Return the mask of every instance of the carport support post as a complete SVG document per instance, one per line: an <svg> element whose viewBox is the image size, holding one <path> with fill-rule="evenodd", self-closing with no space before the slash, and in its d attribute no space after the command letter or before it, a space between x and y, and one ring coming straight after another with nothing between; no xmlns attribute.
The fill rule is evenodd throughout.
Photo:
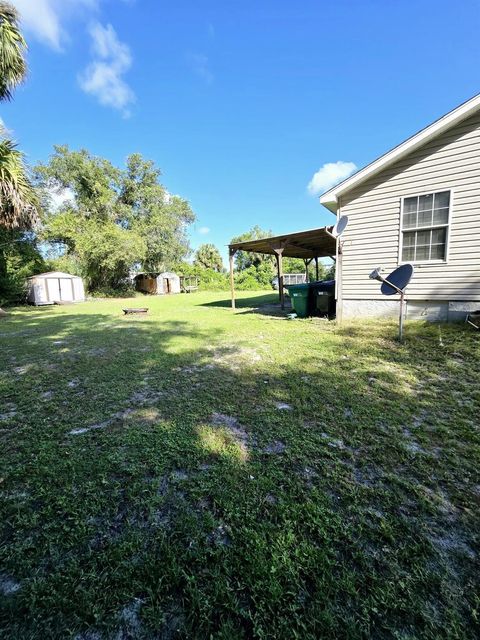
<svg viewBox="0 0 480 640"><path fill-rule="evenodd" d="M279 297L281 305L281 309L283 310L285 306L284 301L284 288L283 265L283 261L282 256L284 249L284 244L277 247L272 247L275 253L277 264L277 268L279 291Z"/></svg>
<svg viewBox="0 0 480 640"><path fill-rule="evenodd" d="M235 309L235 301L234 278L234 257L236 252L237 251L229 247L229 257L230 277L231 299L231 305L232 309Z"/></svg>
<svg viewBox="0 0 480 640"><path fill-rule="evenodd" d="M305 271L306 277L306 283L310 282L309 281L309 273L308 269L310 262L311 264L312 259L306 259L304 258Z"/></svg>
<svg viewBox="0 0 480 640"><path fill-rule="evenodd" d="M319 268L318 257L315 257L315 263L316 281L320 280L319 279Z"/></svg>

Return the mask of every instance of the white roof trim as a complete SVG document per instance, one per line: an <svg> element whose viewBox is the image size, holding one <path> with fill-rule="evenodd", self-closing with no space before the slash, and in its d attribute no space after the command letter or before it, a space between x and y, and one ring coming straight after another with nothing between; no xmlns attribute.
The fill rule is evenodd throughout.
<svg viewBox="0 0 480 640"><path fill-rule="evenodd" d="M462 104L403 142L348 178L320 196L320 203L331 211L336 212L339 196L392 164L401 158L424 144L431 139L447 130L475 113L480 107L480 93Z"/></svg>

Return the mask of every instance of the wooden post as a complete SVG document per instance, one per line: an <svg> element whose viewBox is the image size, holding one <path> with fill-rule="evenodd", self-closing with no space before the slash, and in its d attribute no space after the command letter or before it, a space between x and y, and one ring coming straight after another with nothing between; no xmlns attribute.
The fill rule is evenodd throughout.
<svg viewBox="0 0 480 640"><path fill-rule="evenodd" d="M281 307L282 311L285 308L284 289L283 263L283 249L278 253L279 259L279 279L280 293L281 291L280 297Z"/></svg>
<svg viewBox="0 0 480 640"><path fill-rule="evenodd" d="M279 302L283 301L282 300L282 293L280 283L280 264L279 257L277 253L275 253L276 264L277 268L277 276L278 286L279 298Z"/></svg>
<svg viewBox="0 0 480 640"><path fill-rule="evenodd" d="M229 247L229 257L230 277L231 299L231 305L232 309L235 309L235 301L234 278L234 256L237 250L234 250Z"/></svg>
<svg viewBox="0 0 480 640"><path fill-rule="evenodd" d="M282 243L276 247L272 247L275 253L277 261L277 268L279 287L279 295L282 311L285 307L284 294L284 286L283 267L283 263L282 256L286 243Z"/></svg>
<svg viewBox="0 0 480 640"><path fill-rule="evenodd" d="M318 257L315 257L315 263L316 277L316 281L320 280L319 279L319 268Z"/></svg>
<svg viewBox="0 0 480 640"><path fill-rule="evenodd" d="M306 281L307 284L309 281L309 274L308 267L312 260L312 258L308 259L303 259L305 267Z"/></svg>

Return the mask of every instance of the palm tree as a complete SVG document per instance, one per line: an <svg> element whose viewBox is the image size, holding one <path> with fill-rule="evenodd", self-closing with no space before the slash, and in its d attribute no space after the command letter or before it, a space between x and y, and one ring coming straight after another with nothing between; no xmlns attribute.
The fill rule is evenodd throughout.
<svg viewBox="0 0 480 640"><path fill-rule="evenodd" d="M8 138L4 138L0 143L0 225L10 228L18 228L29 229L37 222L39 202L24 161L24 156ZM4 2L0 2L0 100L11 100L14 89L24 80L27 69L25 57L27 46L18 26L18 13L14 7ZM4 135L4 129L0 133Z"/></svg>
<svg viewBox="0 0 480 640"><path fill-rule="evenodd" d="M16 147L15 143L8 139L0 140L0 224L8 228L19 228L28 229L37 221L38 200L37 195L28 176L28 170L24 162L23 154Z"/></svg>
<svg viewBox="0 0 480 640"><path fill-rule="evenodd" d="M14 88L22 83L26 75L27 67L25 57L27 46L18 26L18 13L14 7L4 2L0 2L0 100L11 100Z"/></svg>

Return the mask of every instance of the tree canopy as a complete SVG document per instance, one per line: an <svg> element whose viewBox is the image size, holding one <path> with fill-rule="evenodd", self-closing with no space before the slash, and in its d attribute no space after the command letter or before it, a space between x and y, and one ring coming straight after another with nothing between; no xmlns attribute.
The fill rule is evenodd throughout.
<svg viewBox="0 0 480 640"><path fill-rule="evenodd" d="M170 195L160 181L161 171L152 161L144 159L140 154L132 154L127 159L125 168L116 167L106 159L94 156L86 150L72 151L66 146L56 146L48 163L39 165L35 168L38 184L42 190L45 213L42 239L64 246L66 254L75 258L90 289L106 287L115 288L125 282L134 265L150 271L167 269L174 262L184 259L190 252L187 234L188 225L194 221L195 216L188 202L180 197ZM58 195L64 198L63 205L54 206Z"/></svg>
<svg viewBox="0 0 480 640"><path fill-rule="evenodd" d="M219 272L223 272L223 262L219 251L216 246L210 243L205 243L198 248L195 255L194 265Z"/></svg>

